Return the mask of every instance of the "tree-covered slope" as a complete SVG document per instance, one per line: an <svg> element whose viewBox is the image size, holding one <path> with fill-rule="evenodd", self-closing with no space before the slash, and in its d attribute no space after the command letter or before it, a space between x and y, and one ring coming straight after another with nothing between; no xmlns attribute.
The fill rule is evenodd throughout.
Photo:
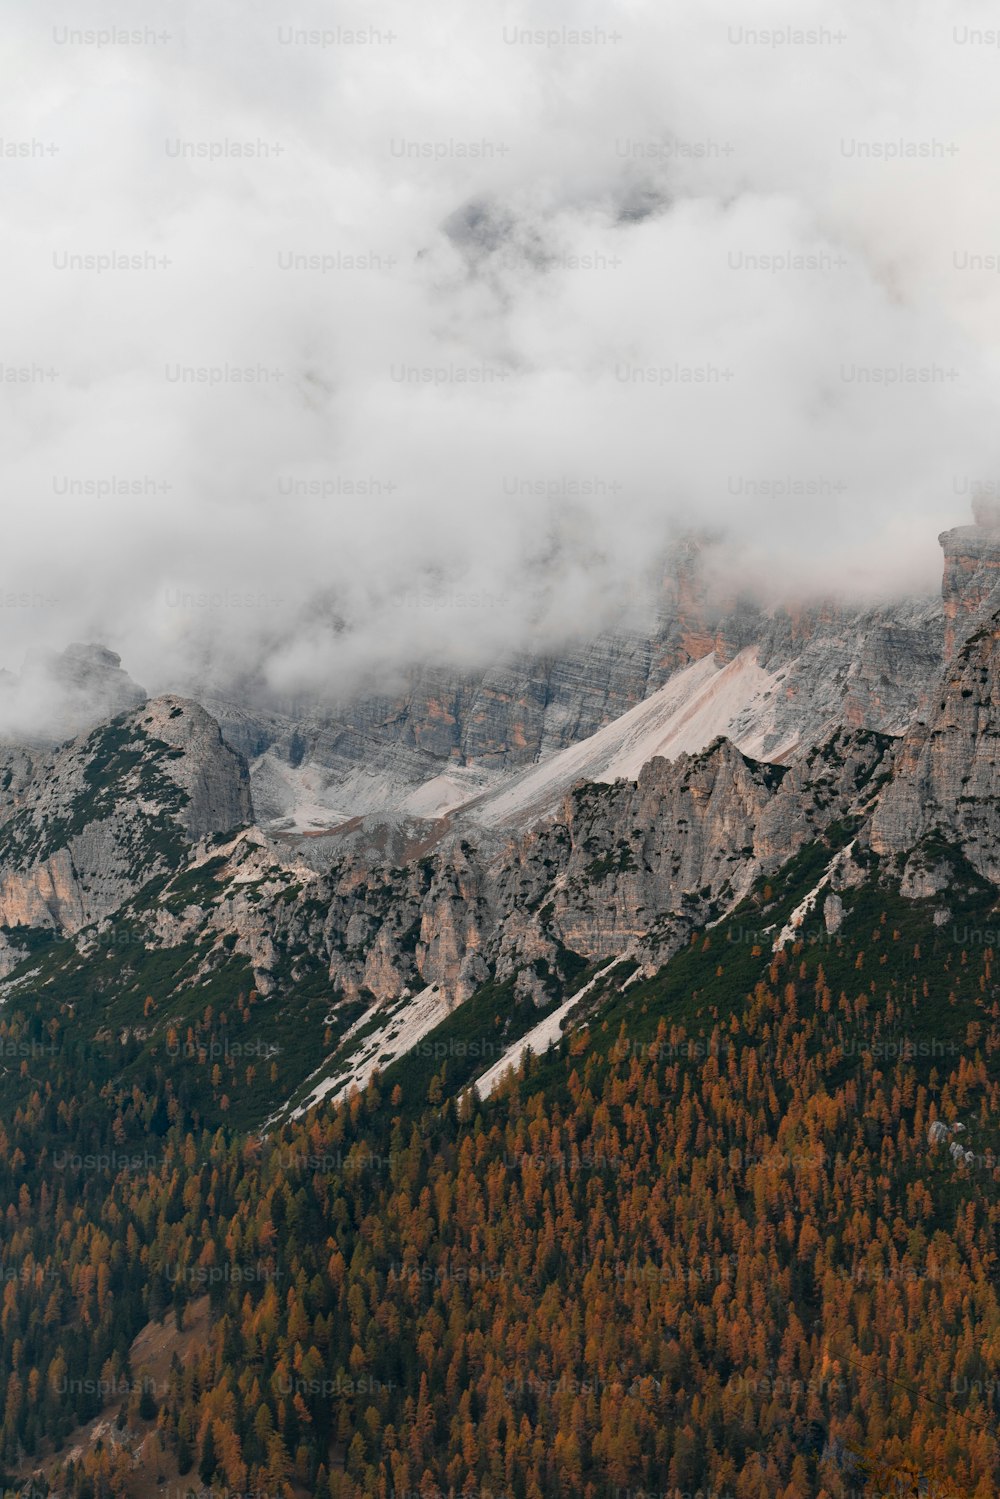
<svg viewBox="0 0 1000 1499"><path fill-rule="evenodd" d="M948 1474L962 1493L994 1494L1000 1473L995 1394L1000 1348L997 1260L1000 1223L1000 1013L993 972L994 894L953 849L926 850L953 868L947 923L938 897L904 900L892 871L864 857L833 936L817 913L779 953L770 944L828 864L833 844L817 844L750 896L728 920L698 936L653 979L629 983L626 965L593 990L590 1010L555 1051L533 1062L485 1104L403 1059L361 1095L264 1135L198 1127L192 1113L156 1073L71 1094L4 1075L0 1173L6 1203L2 1356L9 1373L0 1446L11 1476L39 1467L58 1492L136 1492L150 1461L166 1482L317 1496L462 1493L538 1495L709 1489L741 1496L846 1496L864 1483L854 1450ZM207 1292L211 1316L178 1365L152 1381L124 1352L153 1319L198 1311ZM115 1437L55 1450L79 1424L107 1407L110 1390Z"/></svg>

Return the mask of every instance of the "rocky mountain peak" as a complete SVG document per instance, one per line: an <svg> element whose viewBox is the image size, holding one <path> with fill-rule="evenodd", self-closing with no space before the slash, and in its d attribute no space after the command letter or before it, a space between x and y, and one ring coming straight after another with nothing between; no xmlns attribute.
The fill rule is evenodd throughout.
<svg viewBox="0 0 1000 1499"><path fill-rule="evenodd" d="M190 699L170 694L147 701L143 709L131 715L128 721L152 740L160 742L173 750L165 769L186 797L176 817L193 840L254 821L247 764L243 757L224 740L218 723L201 705Z"/></svg>
<svg viewBox="0 0 1000 1499"><path fill-rule="evenodd" d="M198 703L168 695L115 718L46 756L32 759L21 750L7 751L0 762L0 820L5 838L0 871L0 926L56 927L70 932L112 913L149 880L181 863L194 842L211 834L228 832L254 819L246 760L223 741L218 725Z"/></svg>
<svg viewBox="0 0 1000 1499"><path fill-rule="evenodd" d="M997 810L1000 795L1000 610L965 639L946 674L930 720L914 724L905 737L897 758L895 776L883 795L872 825L872 846L878 853L906 855L930 834L959 845L977 872L1000 885L1000 815Z"/></svg>

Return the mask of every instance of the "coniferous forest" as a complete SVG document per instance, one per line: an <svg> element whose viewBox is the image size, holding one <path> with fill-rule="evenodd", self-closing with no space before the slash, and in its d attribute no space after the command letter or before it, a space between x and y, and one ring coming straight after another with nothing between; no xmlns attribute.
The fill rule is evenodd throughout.
<svg viewBox="0 0 1000 1499"><path fill-rule="evenodd" d="M831 938L816 920L777 952L761 934L796 896L794 865L782 886L761 883L730 920L700 934L654 978L631 983L633 964L619 964L595 985L588 1013L550 1054L526 1060L488 1101L464 1086L470 1042L455 1042L461 1009L434 1034L455 1043L400 1060L340 1106L319 1106L294 1121L234 1130L217 1064L196 1043L221 1017L208 1015L189 1030L191 1064L179 1084L165 1057L130 1084L86 1081L92 1058L62 1041L67 1000L19 986L0 1019L6 1055L34 1033L54 1039L47 1083L8 1067L0 1156L4 1195L2 1355L5 1378L0 1450L9 1490L31 1483L84 1499L141 1496L153 1487L337 1499L366 1495L712 1493L759 1499L904 1491L993 1496L1000 1470L996 1379L1000 1350L1000 1013L993 948L982 939L989 896L971 872L955 923L935 926L925 903L904 901L882 882L850 892L843 931ZM246 1073L225 1084L251 1108L256 1081ZM503 1017L479 1005L483 1042ZM81 1428L104 1415L97 1442L79 1443Z"/></svg>

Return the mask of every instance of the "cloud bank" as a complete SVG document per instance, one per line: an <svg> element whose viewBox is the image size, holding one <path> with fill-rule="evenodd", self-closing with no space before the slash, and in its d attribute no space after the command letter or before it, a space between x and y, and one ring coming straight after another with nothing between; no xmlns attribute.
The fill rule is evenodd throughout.
<svg viewBox="0 0 1000 1499"><path fill-rule="evenodd" d="M832 590L870 595L936 587L938 529L967 520L971 491L1000 485L995 416L1000 383L1000 200L989 188L1000 139L999 50L986 6L836 3L619 0L619 4L358 0L343 5L252 3L46 6L12 6L3 82L9 314L1 347L7 535L0 577L0 661L15 667L28 648L99 638L151 689L250 673L277 690L358 691L413 659L473 664L515 648L545 649L601 624L637 596L671 532L692 525L721 532L739 575L774 597Z"/></svg>

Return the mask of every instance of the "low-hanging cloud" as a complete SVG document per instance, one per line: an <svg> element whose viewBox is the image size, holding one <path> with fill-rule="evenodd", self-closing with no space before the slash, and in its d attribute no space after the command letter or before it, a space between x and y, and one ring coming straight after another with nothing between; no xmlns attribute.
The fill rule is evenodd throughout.
<svg viewBox="0 0 1000 1499"><path fill-rule="evenodd" d="M710 0L620 0L620 4L367 0L345 5L254 3L35 6L13 7L3 83L9 311L2 350L7 516L0 659L15 667L27 648L100 638L151 688L250 675L273 689L359 690L414 659L472 665L516 648L545 649L599 626L641 594L671 533L689 526L720 532L742 578L774 597L832 590L869 595L935 587L938 529L968 519L970 491L997 483L1000 200L988 189L1000 136L990 13L977 5L717 4Z"/></svg>

